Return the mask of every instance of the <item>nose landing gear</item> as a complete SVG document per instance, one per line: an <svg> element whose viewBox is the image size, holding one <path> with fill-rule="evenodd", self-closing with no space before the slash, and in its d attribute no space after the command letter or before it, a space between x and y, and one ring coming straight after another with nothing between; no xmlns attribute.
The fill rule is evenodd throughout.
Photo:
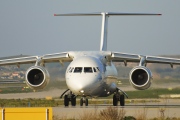
<svg viewBox="0 0 180 120"><path fill-rule="evenodd" d="M71 90L68 94L65 95L63 94L65 94L66 92L70 90L68 89L59 97L62 98L63 96L64 95L64 106L66 107L70 105L69 104L70 101L72 106L76 106L76 95L73 94ZM88 97L87 99L84 95L80 100L80 106L84 106L82 105L85 104L85 106L88 106Z"/></svg>
<svg viewBox="0 0 180 120"><path fill-rule="evenodd" d="M84 97L83 96L80 100L80 106L83 106L83 103L85 103L85 106L88 106L88 98Z"/></svg>

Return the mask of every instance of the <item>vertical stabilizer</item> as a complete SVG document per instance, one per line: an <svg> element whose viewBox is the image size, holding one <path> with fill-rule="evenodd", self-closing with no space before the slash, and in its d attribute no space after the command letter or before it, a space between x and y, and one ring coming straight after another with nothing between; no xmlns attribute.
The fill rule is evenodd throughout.
<svg viewBox="0 0 180 120"><path fill-rule="evenodd" d="M101 13L102 15L102 22L101 35L100 47L100 51L107 51L107 40L108 26L108 15L105 13Z"/></svg>
<svg viewBox="0 0 180 120"><path fill-rule="evenodd" d="M118 15L125 16L139 16L144 15L142 16L156 15L160 15L162 14L147 13L121 13L107 12L104 12L100 13L77 13L61 14L54 14L54 16L98 16L102 15L102 21L101 36L100 47L100 51L107 51L107 40L108 24L108 17L111 16L120 16Z"/></svg>

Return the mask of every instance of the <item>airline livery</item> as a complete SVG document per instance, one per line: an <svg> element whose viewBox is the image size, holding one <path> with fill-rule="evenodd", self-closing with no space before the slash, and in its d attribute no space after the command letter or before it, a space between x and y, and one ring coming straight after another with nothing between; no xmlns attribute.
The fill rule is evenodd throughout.
<svg viewBox="0 0 180 120"><path fill-rule="evenodd" d="M117 79L117 71L113 63L114 62L123 62L126 67L128 62L135 62L140 64L134 67L129 74L129 81L134 88L139 90L143 90L148 89L151 85L152 74L150 70L146 66L147 63L157 63L168 64L172 67L177 64L178 66L180 63L180 59L162 57L150 56L134 54L123 53L119 52L107 51L107 40L108 18L110 16L143 16L162 15L160 14L138 13L121 13L104 12L100 13L83 13L61 14L54 14L54 16L102 16L102 23L101 36L100 51L74 51L64 52L52 54L48 54L41 56L35 56L23 57L8 59L0 59L0 65L17 65L18 67L22 64L34 63L34 66L30 67L27 71L25 77L26 75L26 82L29 87L36 90L44 88L48 83L50 79L50 76L46 68L44 67L46 63L53 62L59 62L61 65L65 62L70 62L70 63L66 70L65 77L68 89L60 96L64 98L64 105L68 107L70 102L72 106L76 106L76 97L80 95L80 106L88 106L88 98L93 97L105 97L113 94L113 105L117 106L119 101L121 106L125 106L125 97L129 97L126 93L119 88L118 89L117 85L112 81Z"/></svg>

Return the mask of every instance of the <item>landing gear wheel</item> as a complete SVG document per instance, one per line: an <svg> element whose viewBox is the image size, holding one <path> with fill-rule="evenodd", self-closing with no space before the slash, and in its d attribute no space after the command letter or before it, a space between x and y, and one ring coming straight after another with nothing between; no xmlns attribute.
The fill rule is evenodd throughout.
<svg viewBox="0 0 180 120"><path fill-rule="evenodd" d="M125 105L125 99L124 95L120 95L120 105L123 106Z"/></svg>
<svg viewBox="0 0 180 120"><path fill-rule="evenodd" d="M80 101L80 106L83 106L83 98L81 98Z"/></svg>
<svg viewBox="0 0 180 120"><path fill-rule="evenodd" d="M86 97L85 101L85 105L88 106L88 99Z"/></svg>
<svg viewBox="0 0 180 120"><path fill-rule="evenodd" d="M113 106L117 106L118 102L118 100L116 96L117 95L113 95Z"/></svg>
<svg viewBox="0 0 180 120"><path fill-rule="evenodd" d="M69 106L69 100L68 95L65 95L64 98L64 103L65 107L68 106Z"/></svg>
<svg viewBox="0 0 180 120"><path fill-rule="evenodd" d="M72 106L76 106L76 97L77 96L73 95L71 97L71 104Z"/></svg>

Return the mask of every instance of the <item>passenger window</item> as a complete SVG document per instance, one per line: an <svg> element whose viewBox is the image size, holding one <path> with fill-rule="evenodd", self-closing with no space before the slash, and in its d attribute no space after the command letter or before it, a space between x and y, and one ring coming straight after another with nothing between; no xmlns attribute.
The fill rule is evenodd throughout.
<svg viewBox="0 0 180 120"><path fill-rule="evenodd" d="M81 73L82 71L82 67L76 67L74 71L74 73Z"/></svg>
<svg viewBox="0 0 180 120"><path fill-rule="evenodd" d="M96 68L94 66L93 68L94 72L96 72Z"/></svg>
<svg viewBox="0 0 180 120"><path fill-rule="evenodd" d="M84 72L87 73L92 73L93 72L91 67L84 67Z"/></svg>

